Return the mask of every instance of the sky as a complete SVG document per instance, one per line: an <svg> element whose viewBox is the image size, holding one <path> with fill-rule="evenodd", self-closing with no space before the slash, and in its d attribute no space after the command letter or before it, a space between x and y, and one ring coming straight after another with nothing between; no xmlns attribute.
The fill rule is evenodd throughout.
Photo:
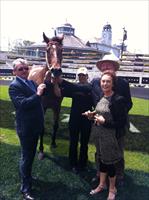
<svg viewBox="0 0 149 200"><path fill-rule="evenodd" d="M73 1L69 0L64 1L62 0L27 0L23 1L15 0L0 0L0 42L1 50L4 50L8 48L8 43L13 44L16 39L28 40L36 42L42 42L42 33L45 32L47 36L52 37L54 33L53 29L58 26L60 26L66 22L71 24L75 29L75 35L80 38L84 41L95 37L100 38L102 32L103 26L109 23L112 27L112 44L118 44L121 42L123 35L123 28L127 29L127 39L125 42L127 46L127 50L133 53L149 53L149 0L127 0L123 1L115 0L116 1L110 0L77 0Z"/></svg>

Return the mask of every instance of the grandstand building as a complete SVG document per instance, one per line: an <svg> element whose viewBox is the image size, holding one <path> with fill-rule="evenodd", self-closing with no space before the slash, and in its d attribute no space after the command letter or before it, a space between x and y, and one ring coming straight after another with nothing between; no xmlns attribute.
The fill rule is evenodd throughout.
<svg viewBox="0 0 149 200"><path fill-rule="evenodd" d="M100 72L96 67L96 62L100 59L106 54L113 53L118 57L120 57L120 50L122 50L118 46L112 46L112 29L110 24L106 24L103 28L102 33L102 38L95 38L85 43L79 38L75 34L75 28L73 28L71 24L67 23L61 26L60 26L55 29L55 35L64 34L63 47L63 59L62 63L63 77L72 80L76 80L76 72L78 68L83 66L87 68L89 72L89 79L100 76ZM126 46L124 46L124 54L122 55L121 62L120 70L117 72L119 76L126 78L130 83L138 85L149 85L149 55L140 54L136 54L126 53ZM0 71L2 75L10 75L11 71L12 71L11 62L15 59L19 57L26 58L31 65L40 65L45 64L45 55L46 43L34 43L33 45L22 48L22 47L18 49L18 52L14 54L8 52L7 59L5 59L6 64L1 63Z"/></svg>

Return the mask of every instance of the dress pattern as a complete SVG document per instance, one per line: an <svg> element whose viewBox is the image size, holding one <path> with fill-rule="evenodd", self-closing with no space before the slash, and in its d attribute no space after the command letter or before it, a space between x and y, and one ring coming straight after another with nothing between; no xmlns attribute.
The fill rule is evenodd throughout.
<svg viewBox="0 0 149 200"><path fill-rule="evenodd" d="M116 136L116 132L114 128L107 128L102 125L93 125L92 130L93 140L94 140L97 151L97 154L102 162L106 164L112 164L116 163L120 160L122 156L121 153ZM111 97L102 97L100 101L98 103L95 109L97 114L101 115L109 122L113 120L109 107L110 101L111 101Z"/></svg>

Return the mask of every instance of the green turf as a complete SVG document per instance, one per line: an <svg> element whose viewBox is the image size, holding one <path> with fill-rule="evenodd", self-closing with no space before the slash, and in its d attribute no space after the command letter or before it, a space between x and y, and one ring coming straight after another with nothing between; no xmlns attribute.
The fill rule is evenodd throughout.
<svg viewBox="0 0 149 200"><path fill-rule="evenodd" d="M92 198L89 194L90 189L92 188L91 179L95 174L95 168L94 157L95 149L94 144L90 143L89 146L89 172L78 175L73 174L69 169L68 155L69 141L68 124L67 122L70 110L71 100L67 98L64 98L62 105L59 130L57 136L57 143L58 147L55 149L50 148L50 135L52 123L52 114L50 110L46 113L45 122L46 135L44 138L44 143L46 158L40 162L36 156L33 168L33 174L37 176L40 180L33 185L33 192L37 200L88 200L93 199L104 200L107 196L107 191ZM130 112L130 122L137 128L138 132L128 132L126 136L125 158L126 162L126 166L125 175L126 181L123 188L118 188L117 200L148 200L149 194L149 125L149 104L148 100L133 98L134 107ZM8 90L8 86L2 86L0 90L0 157L0 200L21 200L22 198L19 193L20 181L18 174L18 165L20 153L20 146L14 128L14 110L9 98L7 90Z"/></svg>

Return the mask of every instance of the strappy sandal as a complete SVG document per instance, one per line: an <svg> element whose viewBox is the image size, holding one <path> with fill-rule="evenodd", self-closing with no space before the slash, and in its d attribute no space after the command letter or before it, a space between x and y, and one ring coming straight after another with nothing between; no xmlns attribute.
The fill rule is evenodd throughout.
<svg viewBox="0 0 149 200"><path fill-rule="evenodd" d="M114 190L110 190L109 193L107 200L115 200L115 198L117 194L117 190L116 189Z"/></svg>
<svg viewBox="0 0 149 200"><path fill-rule="evenodd" d="M102 185L100 185L95 189L90 191L90 195L94 195L101 192L106 189L106 187Z"/></svg>

